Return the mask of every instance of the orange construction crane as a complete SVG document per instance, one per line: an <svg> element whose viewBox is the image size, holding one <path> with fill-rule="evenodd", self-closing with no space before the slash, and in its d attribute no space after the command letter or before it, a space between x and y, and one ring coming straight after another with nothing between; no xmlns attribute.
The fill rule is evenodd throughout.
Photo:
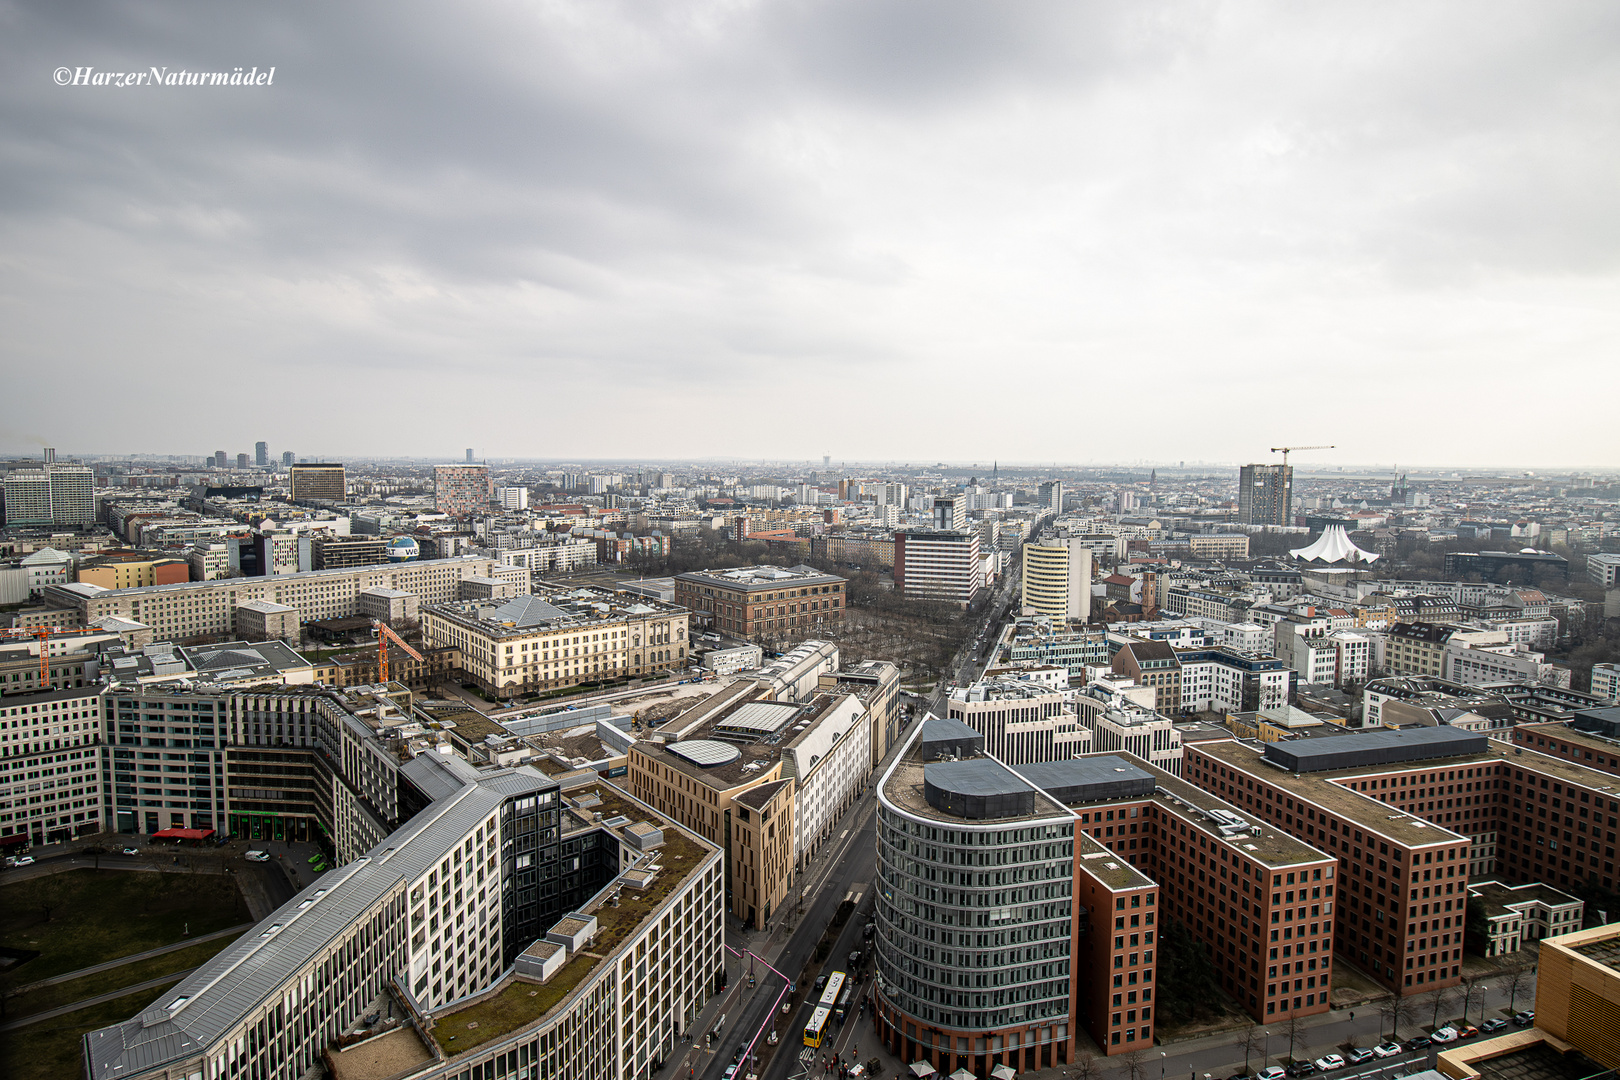
<svg viewBox="0 0 1620 1080"><path fill-rule="evenodd" d="M386 684L389 680L389 674L387 654L387 642L391 640L411 657L420 662L425 662L425 658L382 620L373 620L372 624L377 636L379 655L379 666L380 682Z"/></svg>
<svg viewBox="0 0 1620 1080"><path fill-rule="evenodd" d="M67 629L59 627L28 627L24 628L0 630L0 637L32 637L38 640L40 665L39 690L49 689L49 665L48 640L52 635L66 633Z"/></svg>

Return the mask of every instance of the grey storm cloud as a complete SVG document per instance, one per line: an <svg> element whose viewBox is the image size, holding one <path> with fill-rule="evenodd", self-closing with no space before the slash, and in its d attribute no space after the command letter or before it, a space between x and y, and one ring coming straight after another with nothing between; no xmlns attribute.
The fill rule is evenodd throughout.
<svg viewBox="0 0 1620 1080"><path fill-rule="evenodd" d="M1506 400L1612 387L1617 321L1620 9L1604 4L1289 5L867 2L812 3L154 4L0 4L0 348L10 384L0 424L87 451L201 452L246 436L349 454L433 453L472 442L498 454L549 456L809 456L1014 459L1247 458L1307 431L1345 447L1350 459L1511 464L1477 419ZM58 86L59 66L110 70L276 68L270 88ZM1598 422L1548 424L1523 463L1613 464L1613 442Z"/></svg>

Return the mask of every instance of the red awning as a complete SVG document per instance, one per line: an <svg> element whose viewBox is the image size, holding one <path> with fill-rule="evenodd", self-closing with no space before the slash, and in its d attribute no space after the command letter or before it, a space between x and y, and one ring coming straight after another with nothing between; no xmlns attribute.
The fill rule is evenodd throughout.
<svg viewBox="0 0 1620 1080"><path fill-rule="evenodd" d="M19 833L0 837L0 846L26 843L30 837L27 833Z"/></svg>
<svg viewBox="0 0 1620 1080"><path fill-rule="evenodd" d="M168 828L152 834L154 839L201 840L214 835L214 830L207 829Z"/></svg>

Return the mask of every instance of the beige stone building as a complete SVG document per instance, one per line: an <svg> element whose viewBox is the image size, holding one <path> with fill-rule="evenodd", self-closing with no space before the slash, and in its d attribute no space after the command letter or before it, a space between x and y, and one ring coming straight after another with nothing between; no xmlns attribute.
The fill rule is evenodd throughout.
<svg viewBox="0 0 1620 1080"><path fill-rule="evenodd" d="M460 649L464 674L487 692L501 699L556 688L653 674L686 666L689 657L688 610L637 595L586 589L544 597L523 595L501 603L474 600L424 606L421 610L422 635L430 646Z"/></svg>
<svg viewBox="0 0 1620 1080"><path fill-rule="evenodd" d="M82 626L112 616L150 625L157 641L180 641L205 635L240 637L236 624L238 606L249 601L266 601L296 608L300 624L327 619L352 617L360 613L360 593L377 586L412 592L424 604L456 600L464 578L502 576L511 571L527 582L528 571L500 565L497 560L478 556L374 566L314 571L264 577L242 577L114 590L79 583L46 587L46 604L76 612Z"/></svg>
<svg viewBox="0 0 1620 1080"><path fill-rule="evenodd" d="M838 815L852 805L870 775L872 718L869 703L880 696L881 680L813 695L803 703L774 699L769 687L752 680L738 680L632 745L627 760L629 791L698 834L727 848L728 909L747 925L762 926L786 904L796 901L792 874L804 855L835 836Z"/></svg>

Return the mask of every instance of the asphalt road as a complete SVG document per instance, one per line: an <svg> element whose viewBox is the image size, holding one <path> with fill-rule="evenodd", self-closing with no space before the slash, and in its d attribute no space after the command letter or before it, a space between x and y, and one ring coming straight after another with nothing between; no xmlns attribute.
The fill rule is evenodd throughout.
<svg viewBox="0 0 1620 1080"><path fill-rule="evenodd" d="M36 851L36 862L28 866L7 868L0 872L0 881L19 881L80 868L169 873L184 872L190 859L195 858L207 874L220 867L236 877L252 918L257 922L296 895L295 883L289 876L312 879L315 875L300 860L317 850L313 845L277 843L275 859L268 863L252 863L240 858L240 852L229 849L192 849L144 848L135 856L124 856L115 848L112 853L93 854L72 850L40 849ZM252 846L238 842L233 848Z"/></svg>
<svg viewBox="0 0 1620 1080"><path fill-rule="evenodd" d="M999 629L1018 593L1018 569L1012 568L1007 572L997 590L973 618L972 634L947 667L953 678L942 681L928 701L929 710L939 716L945 715L949 681L965 686L977 678L979 667L976 657L982 650L979 639L984 638L986 646L993 641L993 636Z"/></svg>
<svg viewBox="0 0 1620 1080"><path fill-rule="evenodd" d="M831 924L839 906L855 881L869 885L861 909L846 922L822 970L840 970L847 966L843 960L860 939L860 928L871 908L871 884L875 876L876 858L873 826L875 795L871 792L846 815L846 835L835 844L828 857L806 875L807 898L795 932L771 963L787 977L796 979L810 959L823 930ZM756 986L747 987L748 957L728 964L732 980L724 1010L728 1019L722 1035L701 1065L690 1066L705 1080L722 1080L725 1068L734 1061L738 1050L756 1039L762 1046L773 1022L782 1040L764 1077L768 1080L790 1076L789 1065L798 1071L797 1051L802 1048L802 1029L814 1006L810 1001L784 1018L776 1005L782 989L782 980L755 961Z"/></svg>

